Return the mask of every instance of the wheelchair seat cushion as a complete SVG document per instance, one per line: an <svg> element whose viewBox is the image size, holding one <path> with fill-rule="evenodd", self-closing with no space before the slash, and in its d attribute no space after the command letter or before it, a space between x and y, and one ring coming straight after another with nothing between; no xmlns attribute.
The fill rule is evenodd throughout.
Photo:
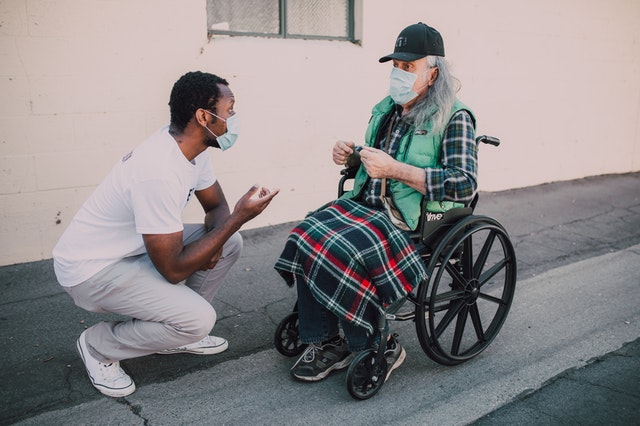
<svg viewBox="0 0 640 426"><path fill-rule="evenodd" d="M406 233L396 228L389 220L384 211L371 208L351 200L339 199L306 218L290 233L282 253L274 267L290 286L294 285L297 277L303 277L315 298L331 312L357 326L364 327L372 334L375 325L370 322L384 312L384 307L404 297L426 277L426 267Z"/></svg>

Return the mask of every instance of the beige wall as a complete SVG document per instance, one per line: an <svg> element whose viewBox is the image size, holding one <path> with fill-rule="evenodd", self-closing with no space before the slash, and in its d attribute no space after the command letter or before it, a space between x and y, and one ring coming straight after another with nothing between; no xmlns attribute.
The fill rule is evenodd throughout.
<svg viewBox="0 0 640 426"><path fill-rule="evenodd" d="M444 37L448 58L464 86L459 97L474 109L479 119L478 131L499 136L504 143L497 149L483 145L480 156L480 189L493 191L602 174L640 171L640 2L634 0L513 2L507 0L401 1L363 0L362 46L346 42L239 38L206 38L205 0L0 0L0 265L50 258L52 247L78 208L115 162L124 153L168 120L167 96L174 81L187 70L211 71L230 80L243 126L238 144L228 152L214 151L214 165L231 205L254 181L283 191L264 214L246 226L257 227L300 219L309 210L334 197L339 168L330 162L330 149L337 138L361 141L371 106L386 93L390 64L378 64L377 59L392 50L396 35L404 27L421 19L439 29ZM197 205L190 205L185 213L186 220L199 221L202 217Z"/></svg>

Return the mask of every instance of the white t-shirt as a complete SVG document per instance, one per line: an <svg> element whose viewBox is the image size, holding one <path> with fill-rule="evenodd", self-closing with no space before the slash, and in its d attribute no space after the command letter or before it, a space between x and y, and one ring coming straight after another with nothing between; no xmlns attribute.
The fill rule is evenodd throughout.
<svg viewBox="0 0 640 426"><path fill-rule="evenodd" d="M207 188L216 182L208 151L204 151L191 162L184 156L177 143L169 133L167 125L154 134L139 146L122 158L79 210L53 250L54 267L57 278L62 286L69 287L82 283L104 268L124 258L146 252L142 234L168 234L183 230L182 213L194 191Z"/></svg>

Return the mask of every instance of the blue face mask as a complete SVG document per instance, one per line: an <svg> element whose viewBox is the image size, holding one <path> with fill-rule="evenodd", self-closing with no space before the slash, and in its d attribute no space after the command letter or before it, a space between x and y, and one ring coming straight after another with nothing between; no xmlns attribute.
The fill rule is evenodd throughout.
<svg viewBox="0 0 640 426"><path fill-rule="evenodd" d="M212 132L208 127L204 126L216 139L218 147L223 151L228 149L233 146L237 139L239 132L239 121L236 113L227 119L224 119L209 111L205 109L205 111L221 120L226 122L227 130L224 134L219 136Z"/></svg>
<svg viewBox="0 0 640 426"><path fill-rule="evenodd" d="M392 70L390 78L390 95L396 104L403 105L416 98L418 94L412 90L417 77L417 75L403 70L399 68L395 67Z"/></svg>

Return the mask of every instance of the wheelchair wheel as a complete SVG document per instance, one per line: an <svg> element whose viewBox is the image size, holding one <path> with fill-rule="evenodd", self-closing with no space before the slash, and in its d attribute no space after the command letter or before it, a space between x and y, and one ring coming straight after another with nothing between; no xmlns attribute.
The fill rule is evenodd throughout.
<svg viewBox="0 0 640 426"><path fill-rule="evenodd" d="M416 318L416 329L422 349L435 361L444 365L456 365L471 359L486 349L498 334L508 314L514 295L516 283L516 259L514 249L504 228L494 219L482 216L469 216L452 227L435 248L427 268L429 278L419 286L417 295Z"/></svg>
<svg viewBox="0 0 640 426"><path fill-rule="evenodd" d="M279 324L276 330L274 338L274 344L278 352L287 357L293 357L302 353L307 346L300 341L298 329L298 312L293 312L283 319Z"/></svg>
<svg viewBox="0 0 640 426"><path fill-rule="evenodd" d="M354 399L363 400L370 398L376 394L382 387L386 378L388 366L385 358L382 358L380 364L376 363L376 351L369 349L360 353L354 358L349 367L347 374L347 387L350 394Z"/></svg>

